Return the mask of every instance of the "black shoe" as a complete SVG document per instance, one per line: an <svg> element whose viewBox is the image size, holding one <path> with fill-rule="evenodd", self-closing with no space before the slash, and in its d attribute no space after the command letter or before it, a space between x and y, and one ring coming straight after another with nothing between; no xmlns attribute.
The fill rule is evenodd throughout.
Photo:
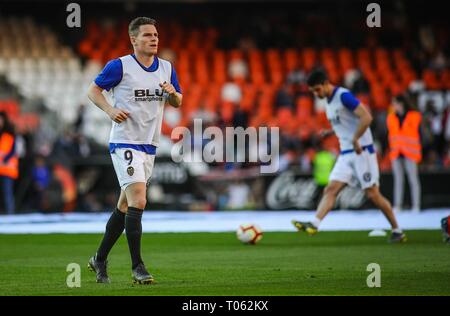
<svg viewBox="0 0 450 316"><path fill-rule="evenodd" d="M135 269L132 269L132 274L133 282L139 284L150 284L154 282L154 278L153 277L146 269L144 264L140 263Z"/></svg>
<svg viewBox="0 0 450 316"><path fill-rule="evenodd" d="M388 241L390 242L388 243L403 243L407 241L407 239L406 234L402 232L400 233L392 232L390 237Z"/></svg>
<svg viewBox="0 0 450 316"><path fill-rule="evenodd" d="M107 261L101 262L96 260L94 256L89 259L88 265L88 269L93 272L96 272L96 282L99 283L110 283L110 280L107 274Z"/></svg>

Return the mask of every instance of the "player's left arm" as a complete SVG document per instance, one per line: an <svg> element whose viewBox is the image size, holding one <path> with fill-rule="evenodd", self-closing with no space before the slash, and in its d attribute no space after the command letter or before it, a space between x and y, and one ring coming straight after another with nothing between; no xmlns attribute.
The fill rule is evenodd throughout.
<svg viewBox="0 0 450 316"><path fill-rule="evenodd" d="M182 102L182 95L180 92L176 91L176 88L170 83L165 82L160 84L161 89L162 88L164 92L168 93L167 103L177 108L181 106Z"/></svg>
<svg viewBox="0 0 450 316"><path fill-rule="evenodd" d="M178 82L177 74L172 64L172 66L170 79L170 83L165 82L160 84L161 88L162 86L163 91L167 92L169 95L167 99L167 103L177 108L181 106L182 102L182 92L180 86Z"/></svg>
<svg viewBox="0 0 450 316"><path fill-rule="evenodd" d="M356 130L352 140L353 146L356 153L359 154L363 151L358 141L365 132L372 122L373 119L372 116L363 104L357 99L349 92L341 94L341 100L343 104L348 110L353 112L359 119L359 123Z"/></svg>

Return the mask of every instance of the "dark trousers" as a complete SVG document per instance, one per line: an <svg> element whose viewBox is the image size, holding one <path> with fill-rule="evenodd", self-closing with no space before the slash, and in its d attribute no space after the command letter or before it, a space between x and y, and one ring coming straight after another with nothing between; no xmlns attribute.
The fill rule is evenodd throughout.
<svg viewBox="0 0 450 316"><path fill-rule="evenodd" d="M0 176L0 187L3 201L3 205L5 210L7 214L13 214L15 210L14 189L14 181L12 178L5 176Z"/></svg>

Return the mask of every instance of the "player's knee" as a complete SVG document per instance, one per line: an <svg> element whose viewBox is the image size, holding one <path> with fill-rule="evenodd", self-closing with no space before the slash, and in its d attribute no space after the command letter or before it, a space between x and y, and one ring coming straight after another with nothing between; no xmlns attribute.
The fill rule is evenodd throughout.
<svg viewBox="0 0 450 316"><path fill-rule="evenodd" d="M138 198L134 199L128 203L128 207L129 206L140 209L144 209L146 205L147 202L145 198Z"/></svg>
<svg viewBox="0 0 450 316"><path fill-rule="evenodd" d="M366 195L368 199L372 200L376 200L379 196L379 191L376 187L372 187L367 189L366 190Z"/></svg>
<svg viewBox="0 0 450 316"><path fill-rule="evenodd" d="M119 201L118 205L117 203L117 208L120 212L125 213L127 212L128 205L126 201Z"/></svg>
<svg viewBox="0 0 450 316"><path fill-rule="evenodd" d="M121 194L118 200L117 205L117 209L123 213L126 213L127 211L128 206L126 196L125 198L123 194Z"/></svg>

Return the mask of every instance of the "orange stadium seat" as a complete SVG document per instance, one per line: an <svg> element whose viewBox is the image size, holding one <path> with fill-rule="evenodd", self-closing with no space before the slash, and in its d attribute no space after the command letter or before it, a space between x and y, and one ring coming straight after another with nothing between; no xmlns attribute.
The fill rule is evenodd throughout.
<svg viewBox="0 0 450 316"><path fill-rule="evenodd" d="M17 132L22 133L33 132L37 130L40 124L40 118L38 114L34 113L24 113L23 115L12 117L10 117L11 121L14 125Z"/></svg>
<svg viewBox="0 0 450 316"><path fill-rule="evenodd" d="M339 58L339 62L341 66L341 68L344 73L349 70L355 68L354 64L353 55L351 50L347 48L340 48L338 54Z"/></svg>
<svg viewBox="0 0 450 316"><path fill-rule="evenodd" d="M0 100L0 111L5 112L7 115L9 119L13 120L19 117L20 113L20 107L16 100Z"/></svg>
<svg viewBox="0 0 450 316"><path fill-rule="evenodd" d="M298 127L297 130L297 134L299 138L303 141L304 141L310 138L313 133L315 129L315 118L311 116L309 120L305 121L298 121L296 122Z"/></svg>
<svg viewBox="0 0 450 316"><path fill-rule="evenodd" d="M335 135L331 135L322 140L322 144L323 148L327 150L332 152L337 153L339 152L339 143L338 139Z"/></svg>
<svg viewBox="0 0 450 316"><path fill-rule="evenodd" d="M301 52L302 56L302 60L304 67L305 70L309 72L310 71L316 66L317 60L317 56L316 51L312 48L306 48Z"/></svg>
<svg viewBox="0 0 450 316"><path fill-rule="evenodd" d="M244 58L243 52L242 51L237 49L234 49L229 52L228 57L229 61L236 60L243 60Z"/></svg>
<svg viewBox="0 0 450 316"><path fill-rule="evenodd" d="M371 103L370 96L367 94L363 93L359 93L354 96L363 104L364 104L370 108L371 108L371 106L370 101Z"/></svg>
<svg viewBox="0 0 450 316"><path fill-rule="evenodd" d="M229 124L232 122L234 111L234 107L235 105L231 102L227 101L223 101L220 107L220 111L221 117L225 124Z"/></svg>
<svg viewBox="0 0 450 316"><path fill-rule="evenodd" d="M226 82L227 78L226 63L225 58L225 54L223 51L215 50L213 53L213 76L212 81L217 82L215 83L223 84Z"/></svg>
<svg viewBox="0 0 450 316"><path fill-rule="evenodd" d="M253 109L255 103L257 92L257 90L254 85L250 84L246 84L242 90L243 90L243 97L241 103L241 109L247 112L251 112Z"/></svg>
<svg viewBox="0 0 450 316"><path fill-rule="evenodd" d="M318 131L324 129L330 129L331 127L331 126L326 116L326 112L325 111L321 111L315 114L316 119L315 130Z"/></svg>
<svg viewBox="0 0 450 316"><path fill-rule="evenodd" d="M369 49L365 47L357 49L357 53L356 51L358 61L366 61L371 62L371 57Z"/></svg>
<svg viewBox="0 0 450 316"><path fill-rule="evenodd" d="M294 116L291 110L292 109L290 109L286 107L281 107L283 108L278 109L276 115L276 116L278 120L278 126L282 126L282 127L290 125L294 120Z"/></svg>
<svg viewBox="0 0 450 316"><path fill-rule="evenodd" d="M443 88L446 89L450 89L450 69L448 69L442 72L440 81L443 85Z"/></svg>
<svg viewBox="0 0 450 316"><path fill-rule="evenodd" d="M306 96L302 96L298 98L297 97L296 110L296 114L299 122L302 122L307 121L311 118L313 110L313 101L311 97Z"/></svg>
<svg viewBox="0 0 450 316"><path fill-rule="evenodd" d="M259 105L257 115L262 121L262 122L266 123L273 117L272 114L272 105L270 101L270 100L260 98L259 101Z"/></svg>
<svg viewBox="0 0 450 316"><path fill-rule="evenodd" d="M385 110L389 107L390 102L386 93L385 89L382 87L376 87L378 88L373 88L371 93L373 104L372 102L373 106L372 108L378 110Z"/></svg>
<svg viewBox="0 0 450 316"><path fill-rule="evenodd" d="M284 52L284 54L285 68L287 73L291 72L292 71L300 66L299 60L300 60L296 50L294 49L289 49Z"/></svg>
<svg viewBox="0 0 450 316"><path fill-rule="evenodd" d="M215 112L217 111L218 103L220 102L220 98L210 95L208 95L204 100L205 109L209 111Z"/></svg>
<svg viewBox="0 0 450 316"><path fill-rule="evenodd" d="M424 70L422 78L425 83L426 87L431 90L437 90L441 88L441 84L438 80L435 72L431 70L427 69L425 70Z"/></svg>

